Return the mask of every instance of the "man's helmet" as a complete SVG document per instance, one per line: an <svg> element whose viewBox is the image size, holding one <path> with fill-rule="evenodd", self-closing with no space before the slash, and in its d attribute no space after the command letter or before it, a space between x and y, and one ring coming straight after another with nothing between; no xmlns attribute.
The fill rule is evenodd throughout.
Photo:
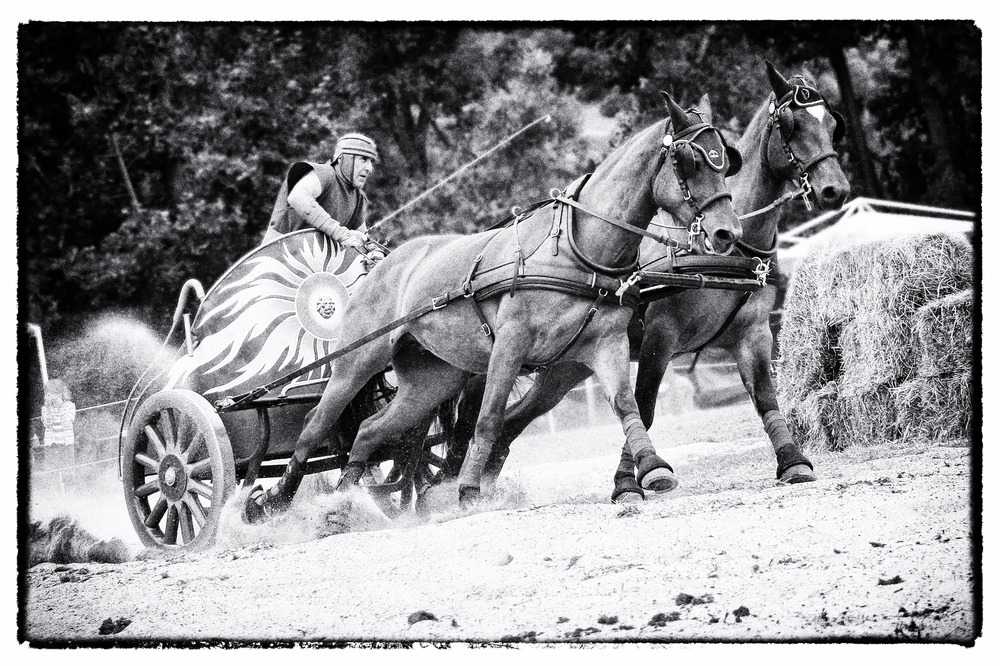
<svg viewBox="0 0 1000 666"><path fill-rule="evenodd" d="M344 154L350 154L368 157L374 160L378 160L377 148L374 140L360 133L348 133L339 139L335 146L333 161L335 162Z"/></svg>

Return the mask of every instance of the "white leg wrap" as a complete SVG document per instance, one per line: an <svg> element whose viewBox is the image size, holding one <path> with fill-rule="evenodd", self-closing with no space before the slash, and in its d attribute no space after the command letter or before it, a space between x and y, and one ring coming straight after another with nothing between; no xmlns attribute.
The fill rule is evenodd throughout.
<svg viewBox="0 0 1000 666"><path fill-rule="evenodd" d="M626 444L634 458L639 451L648 448L652 448L652 443L644 426L641 419L638 415L632 415L626 417L622 422L623 429L626 439Z"/></svg>

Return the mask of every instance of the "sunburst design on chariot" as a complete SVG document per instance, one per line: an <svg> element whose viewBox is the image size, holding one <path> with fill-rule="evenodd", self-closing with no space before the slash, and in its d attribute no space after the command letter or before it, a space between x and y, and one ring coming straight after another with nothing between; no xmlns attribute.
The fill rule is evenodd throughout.
<svg viewBox="0 0 1000 666"><path fill-rule="evenodd" d="M198 341L193 354L182 358L171 368L167 387L188 385L204 395L222 393L246 385L256 386L310 363L334 351L342 329L343 313L349 297L366 270L363 260L354 251L347 251L320 232L309 230L286 235L243 256L207 293L196 316L193 329ZM328 366L323 366L297 379L296 383L307 383L328 376Z"/></svg>

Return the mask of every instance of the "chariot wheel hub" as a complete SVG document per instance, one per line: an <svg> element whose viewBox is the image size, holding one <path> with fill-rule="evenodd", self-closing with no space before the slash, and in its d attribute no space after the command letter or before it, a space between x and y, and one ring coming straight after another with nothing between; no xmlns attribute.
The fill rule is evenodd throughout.
<svg viewBox="0 0 1000 666"><path fill-rule="evenodd" d="M319 272L308 276L299 286L295 299L296 313L303 328L318 339L330 340L338 338L342 327L343 311L348 301L348 293L346 287L337 276L331 273Z"/></svg>
<svg viewBox="0 0 1000 666"><path fill-rule="evenodd" d="M188 477L183 462L176 456L171 454L164 457L160 465L158 476L160 489L163 495L170 501L179 501L183 496L186 491Z"/></svg>

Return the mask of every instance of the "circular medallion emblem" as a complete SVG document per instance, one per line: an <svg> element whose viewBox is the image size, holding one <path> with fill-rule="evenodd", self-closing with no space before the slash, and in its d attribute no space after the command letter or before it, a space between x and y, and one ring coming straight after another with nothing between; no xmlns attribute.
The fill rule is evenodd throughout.
<svg viewBox="0 0 1000 666"><path fill-rule="evenodd" d="M296 313L303 328L309 333L322 340L330 340L338 337L341 329L343 311L348 299L347 288L335 274L324 272L317 272L305 278L298 288L295 298Z"/></svg>

